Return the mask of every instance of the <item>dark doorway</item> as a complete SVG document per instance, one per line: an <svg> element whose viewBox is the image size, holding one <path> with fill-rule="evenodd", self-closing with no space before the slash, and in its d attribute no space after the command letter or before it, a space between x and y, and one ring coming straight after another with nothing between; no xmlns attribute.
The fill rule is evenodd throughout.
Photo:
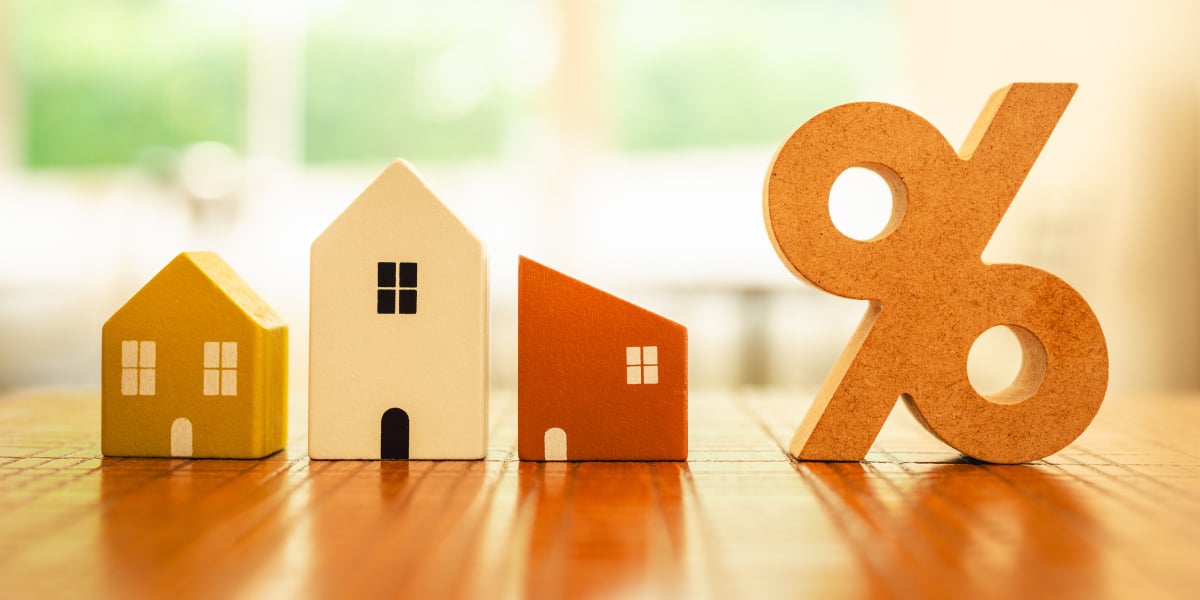
<svg viewBox="0 0 1200 600"><path fill-rule="evenodd" d="M409 459L409 434L410 426L409 417L405 411L399 408L390 408L383 413L381 421L381 444L380 455L381 459Z"/></svg>

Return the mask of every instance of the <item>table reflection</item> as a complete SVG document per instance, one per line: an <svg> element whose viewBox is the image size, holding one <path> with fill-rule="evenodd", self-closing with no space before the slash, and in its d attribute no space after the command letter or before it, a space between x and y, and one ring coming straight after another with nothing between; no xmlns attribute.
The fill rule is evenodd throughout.
<svg viewBox="0 0 1200 600"><path fill-rule="evenodd" d="M112 597L164 597L178 592L218 598L238 590L256 575L259 567L281 549L264 537L247 544L246 533L260 528L273 513L260 508L275 506L269 501L283 495L282 478L275 476L284 463L280 461L195 460L103 458L100 471L100 550L102 554L104 591Z"/></svg>
<svg viewBox="0 0 1200 600"><path fill-rule="evenodd" d="M524 592L535 597L568 597L591 596L618 597L642 596L669 597L680 595L684 572L683 550L685 545L683 481L689 472L686 463L585 462L581 463L521 463L519 469L520 496L531 501L532 521L526 550Z"/></svg>
<svg viewBox="0 0 1200 600"><path fill-rule="evenodd" d="M948 464L842 463L799 463L797 469L805 476L861 565L871 595L928 596L961 596L972 589L987 597L1051 596L1059 592L1074 597L1104 596L1103 571L1094 550L1100 528L1085 504L1074 496L1062 479L1038 466L983 465L965 462Z"/></svg>

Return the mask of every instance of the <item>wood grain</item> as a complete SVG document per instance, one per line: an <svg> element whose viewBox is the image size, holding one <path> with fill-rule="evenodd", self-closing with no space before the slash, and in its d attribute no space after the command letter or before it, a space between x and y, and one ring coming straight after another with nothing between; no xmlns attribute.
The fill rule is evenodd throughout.
<svg viewBox="0 0 1200 600"><path fill-rule="evenodd" d="M796 393L741 391L691 394L691 460L686 463L522 463L517 461L513 396L495 394L490 454L484 462L307 461L302 437L293 438L286 452L260 461L100 458L98 443L99 393L34 393L0 399L0 589L4 597L836 597L840 596L1075 597L1186 596L1200 586L1195 557L1200 543L1200 397L1113 399L1106 403L1090 430L1065 450L1031 465L1001 466L968 461L924 432L903 409L894 412L863 463L799 463L783 450L808 406L794 401Z"/></svg>

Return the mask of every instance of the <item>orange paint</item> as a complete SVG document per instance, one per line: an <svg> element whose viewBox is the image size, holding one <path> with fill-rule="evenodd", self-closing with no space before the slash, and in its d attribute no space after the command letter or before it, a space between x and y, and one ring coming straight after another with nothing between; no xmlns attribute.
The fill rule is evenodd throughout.
<svg viewBox="0 0 1200 600"><path fill-rule="evenodd" d="M518 449L521 460L546 460L548 441L553 454L559 440L565 438L565 454L558 460L687 460L687 330L683 326L521 256L519 264L518 421Z"/></svg>

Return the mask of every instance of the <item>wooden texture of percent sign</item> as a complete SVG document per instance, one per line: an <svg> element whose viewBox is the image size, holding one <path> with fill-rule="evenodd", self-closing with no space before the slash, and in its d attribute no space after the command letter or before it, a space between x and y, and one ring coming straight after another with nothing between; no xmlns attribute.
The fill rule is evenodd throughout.
<svg viewBox="0 0 1200 600"><path fill-rule="evenodd" d="M772 163L763 193L766 227L779 256L794 274L816 287L844 297L870 300L868 311L836 363L790 445L790 452L802 460L863 460L898 396L930 432L963 454L988 462L1017 463L1040 459L1064 448L1084 431L1099 409L1107 387L1108 359L1104 335L1092 310L1077 291L1050 273L1025 265L983 263L981 254L1075 92L1077 85L1016 83L993 93L958 154L932 124L910 111L883 103L851 103L825 111L804 124L785 142ZM829 190L840 173L854 166L869 168L888 181L893 197L892 218L881 233L868 241L857 241L838 232L829 215ZM1022 366L1011 386L988 399L970 385L965 364L972 344L983 332L1000 324L1013 330L1022 346Z"/></svg>

